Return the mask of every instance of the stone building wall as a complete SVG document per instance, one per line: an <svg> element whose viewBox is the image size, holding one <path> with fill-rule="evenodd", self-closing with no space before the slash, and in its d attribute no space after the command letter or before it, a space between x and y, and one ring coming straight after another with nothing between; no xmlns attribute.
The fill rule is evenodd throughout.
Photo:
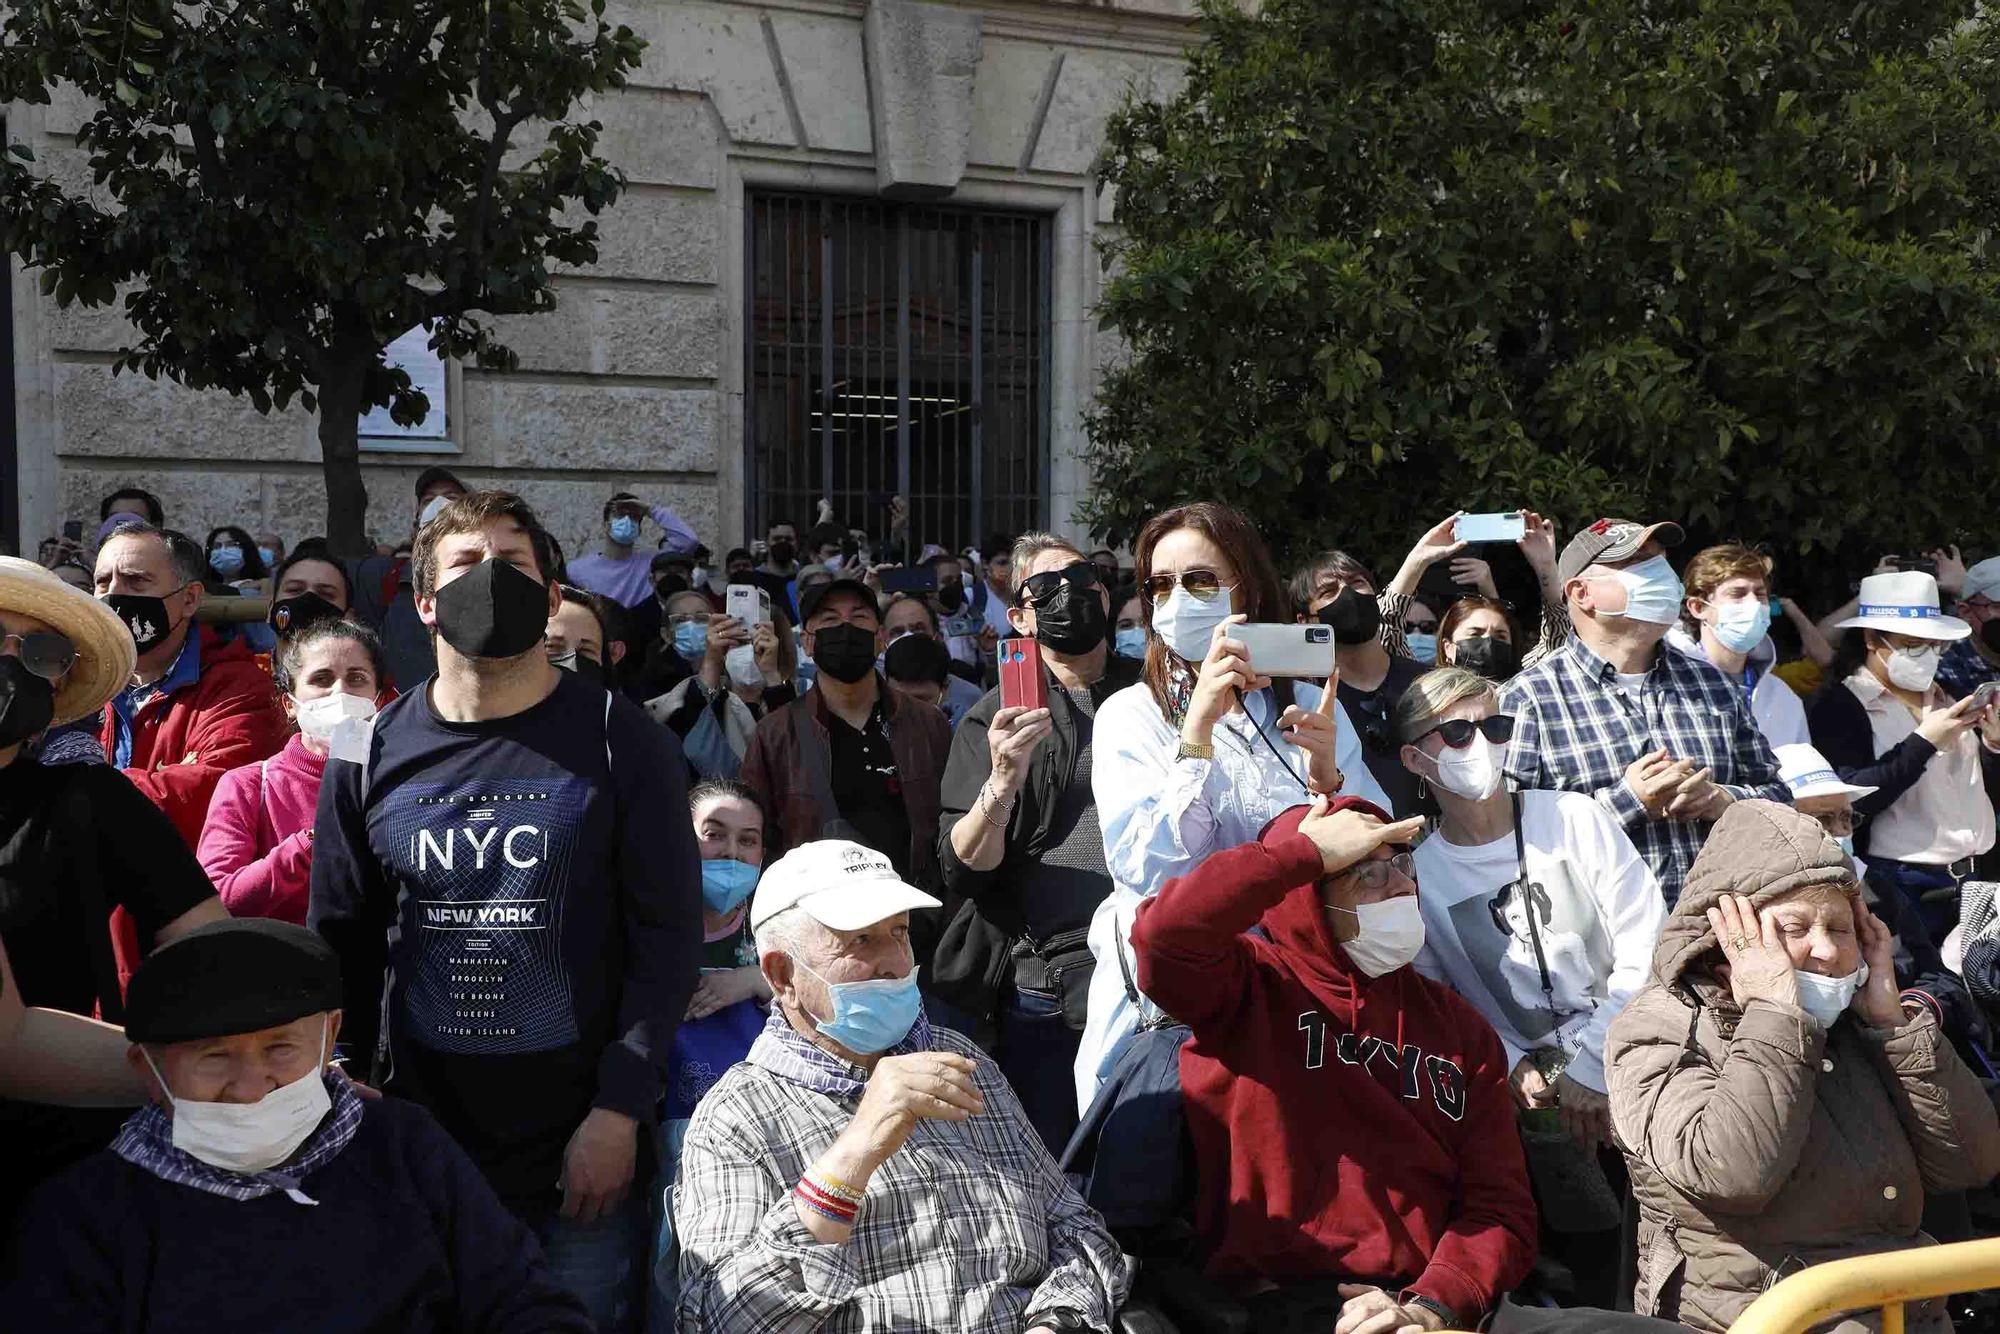
<svg viewBox="0 0 2000 1334"><path fill-rule="evenodd" d="M1053 218L1050 520L1065 528L1084 489L1079 418L1111 346L1091 317L1101 275L1095 245L1112 218L1091 177L1105 121L1126 94L1169 95L1181 76L1180 54L1195 35L1191 0L946 4L907 0L791 0L783 5L676 0L612 0L610 18L628 23L651 43L632 87L591 108L605 126L601 150L628 174L631 189L602 219L599 263L563 274L555 312L499 321L522 366L509 375L453 368L449 450L367 455L371 531L387 539L408 529L413 475L432 462L454 467L470 482L504 479L526 493L573 553L595 538L602 499L618 488L674 506L705 536L742 540L745 194L760 187L919 197L1041 211ZM231 519L294 539L323 529L324 503L312 417L301 411L261 416L245 401L110 372L127 330L115 311L58 311L16 267L12 276L22 544L29 550L68 518L95 519L97 498L121 482L143 484L163 497L172 523L198 533ZM67 181L88 180L72 136L85 108L61 101L49 108L10 107L7 132Z"/></svg>

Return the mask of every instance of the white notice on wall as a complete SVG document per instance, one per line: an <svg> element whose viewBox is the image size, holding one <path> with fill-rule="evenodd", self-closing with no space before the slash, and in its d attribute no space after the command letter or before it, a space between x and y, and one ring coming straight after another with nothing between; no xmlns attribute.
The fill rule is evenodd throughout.
<svg viewBox="0 0 2000 1334"><path fill-rule="evenodd" d="M362 417L357 434L364 438L417 439L448 439L448 415L445 362L428 346L429 330L420 324L394 340L385 351L389 366L404 370L410 377L413 387L423 392L429 400L429 410L422 422L411 426L400 425L393 420L388 407L377 407Z"/></svg>

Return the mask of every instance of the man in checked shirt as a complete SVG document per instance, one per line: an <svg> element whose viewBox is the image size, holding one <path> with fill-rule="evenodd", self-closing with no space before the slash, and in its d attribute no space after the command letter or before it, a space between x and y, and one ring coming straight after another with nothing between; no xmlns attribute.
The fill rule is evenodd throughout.
<svg viewBox="0 0 2000 1334"><path fill-rule="evenodd" d="M1708 831L1727 805L1744 797L1791 803L1774 755L1754 722L1744 690L1704 660L1663 648L1662 641L1682 610L1683 589L1664 552L1684 540L1680 526L1670 522L1643 525L1627 519L1600 519L1572 538L1557 566L1576 636L1568 644L1510 682L1501 693L1501 709L1516 719L1507 768L1519 788L1576 791L1592 796L1619 820L1655 873L1668 904L1672 905Z"/></svg>

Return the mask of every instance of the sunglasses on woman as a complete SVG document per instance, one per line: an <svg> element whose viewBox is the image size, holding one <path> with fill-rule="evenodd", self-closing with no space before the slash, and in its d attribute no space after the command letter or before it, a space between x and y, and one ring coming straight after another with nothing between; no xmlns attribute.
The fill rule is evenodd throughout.
<svg viewBox="0 0 2000 1334"><path fill-rule="evenodd" d="M34 632L24 635L8 633L0 637L0 654L12 650L29 672L52 682L59 681L76 663L78 654L72 642L58 632Z"/></svg>
<svg viewBox="0 0 2000 1334"><path fill-rule="evenodd" d="M1454 749L1461 749L1469 745L1476 733L1484 735L1488 741L1496 745L1505 744L1511 740L1515 725L1515 717L1505 714L1495 714L1476 722L1460 719L1453 719L1440 722L1415 739L1420 741L1434 733L1441 735L1446 745Z"/></svg>
<svg viewBox="0 0 2000 1334"><path fill-rule="evenodd" d="M1204 569L1193 569L1178 574L1162 573L1149 576L1140 587L1144 595L1154 605L1164 605L1176 586L1182 587L1197 601L1210 602L1223 592L1223 586L1216 572Z"/></svg>
<svg viewBox="0 0 2000 1334"><path fill-rule="evenodd" d="M1076 561L1058 570L1041 572L1028 577L1023 581L1017 605L1031 605L1038 604L1052 596L1065 582L1083 591L1099 586L1100 580L1097 567L1089 561Z"/></svg>

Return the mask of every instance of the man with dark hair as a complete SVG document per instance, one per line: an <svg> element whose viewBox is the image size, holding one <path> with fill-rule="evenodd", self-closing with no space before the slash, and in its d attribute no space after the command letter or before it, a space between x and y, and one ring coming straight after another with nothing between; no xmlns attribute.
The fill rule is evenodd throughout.
<svg viewBox="0 0 2000 1334"><path fill-rule="evenodd" d="M808 533L804 548L809 563L820 565L837 573L843 568L846 549L852 541L851 533L838 523L829 521L816 524Z"/></svg>
<svg viewBox="0 0 2000 1334"><path fill-rule="evenodd" d="M602 594L629 608L650 599L650 554L635 548L647 517L663 531L659 546L672 553L691 553L700 542L696 534L671 508L659 505L649 506L630 493L620 491L603 506L604 542L599 553L582 556L570 563L570 581L580 587Z"/></svg>
<svg viewBox="0 0 2000 1334"><path fill-rule="evenodd" d="M558 1281L582 1298L602 1331L630 1329L641 1290L645 1182L634 1179L640 1128L652 1122L665 1087L669 1047L694 990L701 942L699 879L679 741L620 695L554 665L542 643L562 596L542 564L541 524L518 495L482 490L452 501L418 532L410 566L417 613L437 635L438 673L380 713L364 763L329 760L320 798L309 920L341 955L352 1053L390 1090L428 1105L547 1248Z"/></svg>
<svg viewBox="0 0 2000 1334"><path fill-rule="evenodd" d="M196 624L206 558L200 546L182 533L137 523L118 528L97 553L93 590L125 623L139 653L132 682L105 706L99 737L107 757L170 818L191 849L197 845L214 788L227 770L267 758L281 749L289 729L268 676L244 641Z"/></svg>
<svg viewBox="0 0 2000 1334"><path fill-rule="evenodd" d="M436 662L431 633L416 613L408 556L376 556L355 562L350 579L354 594L352 615L379 631L387 660L390 683L406 694L436 670ZM415 480L413 534L452 501L466 494L466 488L453 472L438 465L425 468Z"/></svg>
<svg viewBox="0 0 2000 1334"><path fill-rule="evenodd" d="M153 493L138 487L122 487L104 497L100 505L100 522L108 522L114 513L142 514L147 522L157 527L164 525L164 515L161 503Z"/></svg>
<svg viewBox="0 0 2000 1334"><path fill-rule="evenodd" d="M884 668L892 685L941 708L953 729L982 696L982 690L964 675L951 670L954 662L942 631L942 622L932 602L920 594L896 594L883 614L882 634L885 647ZM899 670L897 649L898 642L915 637L934 642L939 653L904 659ZM931 686L933 666L941 679ZM911 685L921 682L914 692Z"/></svg>

